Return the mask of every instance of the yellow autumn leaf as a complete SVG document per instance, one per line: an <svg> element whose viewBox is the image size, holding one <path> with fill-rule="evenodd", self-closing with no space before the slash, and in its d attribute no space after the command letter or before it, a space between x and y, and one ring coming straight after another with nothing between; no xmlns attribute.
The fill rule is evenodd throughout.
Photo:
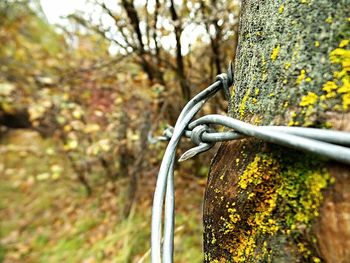
<svg viewBox="0 0 350 263"><path fill-rule="evenodd" d="M7 96L11 94L11 93L15 88L15 86L13 84L9 83L0 83L0 96Z"/></svg>
<svg viewBox="0 0 350 263"><path fill-rule="evenodd" d="M84 129L84 132L87 133L92 133L96 132L100 130L100 126L97 124L87 124Z"/></svg>

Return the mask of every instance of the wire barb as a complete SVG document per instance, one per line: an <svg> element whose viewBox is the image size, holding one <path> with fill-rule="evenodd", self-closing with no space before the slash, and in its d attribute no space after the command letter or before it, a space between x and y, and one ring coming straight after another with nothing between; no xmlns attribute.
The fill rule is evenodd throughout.
<svg viewBox="0 0 350 263"><path fill-rule="evenodd" d="M191 158L200 153L208 150L213 147L215 143L214 142L210 143L203 142L202 135L205 133L209 133L213 131L209 126L204 124L205 125L200 125L195 127L190 133L190 137L192 142L199 146L190 149L183 154L179 159L179 162L181 162Z"/></svg>
<svg viewBox="0 0 350 263"><path fill-rule="evenodd" d="M222 84L222 86L226 100L230 103L231 94L230 89L230 88L233 84L234 79L233 70L233 64L234 63L230 62L227 72L228 73L222 73L216 76L216 80L221 82Z"/></svg>

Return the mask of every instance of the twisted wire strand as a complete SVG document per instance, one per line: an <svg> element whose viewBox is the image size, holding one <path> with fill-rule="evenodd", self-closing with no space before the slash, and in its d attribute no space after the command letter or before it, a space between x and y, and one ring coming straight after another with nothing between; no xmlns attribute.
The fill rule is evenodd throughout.
<svg viewBox="0 0 350 263"><path fill-rule="evenodd" d="M234 119L230 117L212 114L202 117L190 123L188 127L191 130L199 125L208 124L219 124L229 128L231 128L240 133L251 137L255 137L264 140L264 141L312 153L326 157L346 164L350 164L350 148L338 145L339 144L349 146L350 144L350 134L345 132L334 131L296 127L274 126L275 127L261 126L257 126Z"/></svg>
<svg viewBox="0 0 350 263"><path fill-rule="evenodd" d="M333 145L350 146L350 133L346 132L302 127L278 126L254 126L255 129L284 133L317 141L328 143L326 146L332 149ZM200 139L201 141L191 139L193 131L189 129L185 131L184 136L190 138L194 144L199 146L192 148L184 153L180 158L179 161L184 161L206 150L199 147L207 143L211 143L220 142L245 138L250 136L245 134L244 132L231 131L225 132L218 132L206 130L201 133ZM222 124L216 120L218 119L226 119L226 121L238 123L244 123L240 121L232 118L219 115L208 115L207 118L211 118L210 122L205 121L202 123L211 124ZM172 135L172 126L166 129L164 138L169 139ZM196 121L188 125L194 129L204 124L197 126ZM328 157L339 161L344 162L336 155L328 156ZM304 151L309 151L309 145L306 143ZM346 151L346 155L348 154L349 148L342 147L342 149ZM223 125L228 128L230 128L230 126ZM335 150L339 150L338 146Z"/></svg>
<svg viewBox="0 0 350 263"><path fill-rule="evenodd" d="M172 257L173 253L173 235L172 235L174 224L174 214L173 203L171 203L173 199L169 198L166 199L165 212L165 216L167 219L165 223L164 236L164 244L168 244L163 246L163 253L161 253L161 246L162 216L164 198L165 194L165 190L167 191L169 196L174 196L173 189L166 183L170 180L173 183L173 166L175 155L175 151L178 143L186 127L194 116L202 107L205 102L219 90L222 86L221 81L217 81L198 94L186 104L179 116L174 128L173 134L165 151L158 175L154 195L152 211L151 242L151 259L152 263L156 263L161 262L161 256L163 256L163 261L172 263L173 261Z"/></svg>
<svg viewBox="0 0 350 263"><path fill-rule="evenodd" d="M283 126L258 126L259 128L274 131L278 131L291 134L322 141L345 146L350 146L350 133L341 131L320 129L314 128L301 127ZM213 131L209 133L205 131L202 135L202 141L210 143L211 142L219 142L239 139L249 137L249 136L234 131L220 132ZM173 131L173 127L169 126L164 132L164 136L162 136L162 140L168 140L172 137ZM188 129L183 133L187 138L191 138L192 131ZM212 124L218 124L217 122Z"/></svg>

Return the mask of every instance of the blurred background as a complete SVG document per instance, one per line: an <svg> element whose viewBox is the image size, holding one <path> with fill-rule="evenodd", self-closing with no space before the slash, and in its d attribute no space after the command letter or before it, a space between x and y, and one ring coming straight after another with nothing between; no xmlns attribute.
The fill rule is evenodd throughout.
<svg viewBox="0 0 350 263"><path fill-rule="evenodd" d="M233 60L237 41L238 20L240 1L210 0L197 1L187 0L26 0L0 0L0 262L139 262L149 262L151 206L156 177L166 143L154 141L154 137L160 135L167 124L173 125L181 109L189 98L210 84L217 74L225 71L229 61ZM202 262L202 201L210 160L216 151L212 151L178 165L175 172L176 202L175 262ZM227 105L221 93L203 108L202 114L211 112L225 114ZM183 140L179 152L191 147L191 142Z"/></svg>

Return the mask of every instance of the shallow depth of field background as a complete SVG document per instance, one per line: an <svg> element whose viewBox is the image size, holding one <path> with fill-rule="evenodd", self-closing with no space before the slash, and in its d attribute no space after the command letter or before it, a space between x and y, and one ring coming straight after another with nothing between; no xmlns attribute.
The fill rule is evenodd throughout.
<svg viewBox="0 0 350 263"><path fill-rule="evenodd" d="M0 262L12 263L19 262L149 262L151 206L156 177L166 142L153 143L154 137L159 136L168 123L173 125L182 107L188 99L211 83L217 74L225 71L229 61L233 59L237 38L239 1L132 0L74 0L68 1L40 0L1 0L0 6ZM202 246L201 207L208 168L215 149L176 167L176 203L175 262L202 262ZM202 113L225 113L227 105L221 94L205 107ZM179 153L191 147L191 142L183 140Z"/></svg>

